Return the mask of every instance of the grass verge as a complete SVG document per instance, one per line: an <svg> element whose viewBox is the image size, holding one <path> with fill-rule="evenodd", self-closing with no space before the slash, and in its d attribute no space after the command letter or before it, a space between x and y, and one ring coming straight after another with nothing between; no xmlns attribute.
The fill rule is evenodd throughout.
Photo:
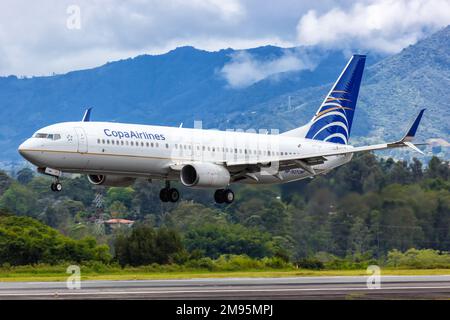
<svg viewBox="0 0 450 320"><path fill-rule="evenodd" d="M159 272L150 272L136 271L124 269L120 272L111 272L107 273L101 272L96 273L91 271L83 272L83 268L81 268L82 280L146 280L177 279L208 278L273 277L291 277L314 276L367 276L366 270L309 270L305 269L289 270L258 270L236 271L228 271L218 272L202 270L195 271ZM66 281L68 274L63 270L60 272L48 270L44 270L31 272L17 272L17 270L10 272L5 272L5 270L0 270L0 282L13 282L18 281L30 282L41 281ZM381 270L381 275L450 275L450 269L391 269L387 268Z"/></svg>

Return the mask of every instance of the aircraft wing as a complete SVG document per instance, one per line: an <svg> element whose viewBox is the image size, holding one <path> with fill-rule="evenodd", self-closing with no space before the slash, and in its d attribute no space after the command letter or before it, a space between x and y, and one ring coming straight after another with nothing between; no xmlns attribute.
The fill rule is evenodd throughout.
<svg viewBox="0 0 450 320"><path fill-rule="evenodd" d="M321 164L327 161L326 157L331 156L351 154L361 152L387 149L403 147L408 147L423 154L424 153L420 150L411 142L414 137L419 124L425 109L422 109L408 131L401 140L395 142L372 145L367 146L355 147L347 146L344 148L336 146L336 150L329 151L297 155L265 157L264 159L260 159L256 162L240 160L238 161L227 161L226 166L232 173L246 168L250 170L255 167L267 167L270 162L278 162L278 170L283 170L297 168L301 168L310 173L315 175L315 172L312 166L317 164Z"/></svg>

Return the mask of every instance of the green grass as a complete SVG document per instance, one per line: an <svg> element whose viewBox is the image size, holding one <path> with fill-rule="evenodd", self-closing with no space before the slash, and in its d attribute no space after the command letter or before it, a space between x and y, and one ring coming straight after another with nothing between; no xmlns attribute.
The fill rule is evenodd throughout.
<svg viewBox="0 0 450 320"><path fill-rule="evenodd" d="M202 270L195 271L190 271L146 272L133 268L110 272L100 272L96 273L91 270L85 273L81 267L82 280L129 280L172 279L212 278L267 277L288 277L311 276L367 276L366 270L308 270L304 269L292 270L255 270L214 272ZM66 281L68 274L66 274L64 268L59 272L50 268L45 270L38 270L39 268L33 271L27 270L14 270L11 267L11 271L4 270L0 270L0 281ZM390 269L386 268L381 270L381 275L450 275L450 269Z"/></svg>

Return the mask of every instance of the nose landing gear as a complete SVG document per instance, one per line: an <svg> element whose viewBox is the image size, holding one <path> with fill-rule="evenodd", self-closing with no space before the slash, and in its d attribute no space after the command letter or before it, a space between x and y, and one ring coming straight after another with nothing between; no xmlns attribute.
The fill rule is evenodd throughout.
<svg viewBox="0 0 450 320"><path fill-rule="evenodd" d="M62 184L58 181L56 181L51 184L51 190L55 192L60 192L62 189Z"/></svg>

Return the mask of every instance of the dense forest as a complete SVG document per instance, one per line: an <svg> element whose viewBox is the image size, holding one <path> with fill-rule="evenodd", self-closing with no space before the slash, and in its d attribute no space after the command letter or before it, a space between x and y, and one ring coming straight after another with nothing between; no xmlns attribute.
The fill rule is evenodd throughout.
<svg viewBox="0 0 450 320"><path fill-rule="evenodd" d="M183 199L176 204L159 202L160 183L138 180L128 188L105 188L91 185L84 176L65 178L63 192L55 193L50 191L50 178L35 174L28 167L10 175L0 171L0 263L21 264L45 262L98 260L104 262L115 261L123 265L135 265L180 263L203 258L219 259L222 255L243 255L259 259L279 259L283 261L328 261L334 257L357 262L385 258L395 250L404 251L412 248L450 251L450 172L449 163L433 157L426 166L416 159L409 163L380 158L369 153L356 156L350 163L323 176L277 186L235 186L236 200L230 206L218 205L214 202L211 190L194 190L179 186ZM112 218L122 218L135 221L132 227L111 228L102 222Z"/></svg>

